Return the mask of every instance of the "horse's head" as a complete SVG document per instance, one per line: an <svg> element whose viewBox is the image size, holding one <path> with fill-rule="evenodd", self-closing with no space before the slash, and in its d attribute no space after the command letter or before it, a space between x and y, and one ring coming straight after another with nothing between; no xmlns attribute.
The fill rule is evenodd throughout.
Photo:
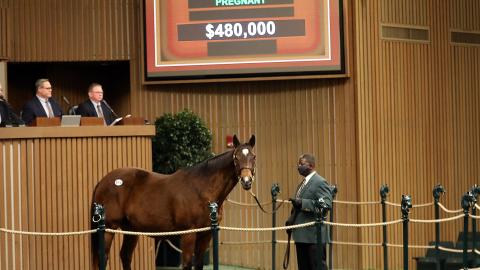
<svg viewBox="0 0 480 270"><path fill-rule="evenodd" d="M234 146L233 159L237 176L242 185L245 190L249 190L250 189L255 178L255 166L256 156L253 150L255 143L255 137L256 136L252 135L248 143L242 144L239 141L236 135L234 135L233 140Z"/></svg>

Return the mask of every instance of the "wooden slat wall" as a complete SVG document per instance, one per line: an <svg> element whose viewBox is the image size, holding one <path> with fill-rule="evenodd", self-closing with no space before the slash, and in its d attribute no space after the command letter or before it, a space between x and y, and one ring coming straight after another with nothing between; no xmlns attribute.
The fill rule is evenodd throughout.
<svg viewBox="0 0 480 270"><path fill-rule="evenodd" d="M372 200L378 197L377 193L371 192L371 187L376 187L385 182L392 188L389 200L399 203L401 194L411 194L414 203L432 202L431 189L437 183L442 183L448 191L442 202L450 209L460 209L460 197L474 184L478 183L480 150L478 146L480 115L478 111L479 98L478 93L479 47L468 48L450 45L449 28L479 30L480 22L477 15L480 11L478 1L451 1L445 0L399 1L380 1L354 1L356 29L356 57L357 61L355 76L358 80L357 107L360 200ZM380 23L420 26L430 28L430 43L385 41L379 36ZM434 224L424 225L411 225L410 243L424 245L434 239ZM381 268L383 263L379 248L364 248L361 253L362 262L359 268ZM455 240L461 228L461 221L441 225L442 240ZM376 222L380 216L380 209L361 208L359 215L361 222ZM377 229L363 229L360 238L362 242L381 242L381 231ZM390 267L400 267L402 262L401 249L390 249ZM402 241L401 226L395 226L389 232L389 241L396 244ZM433 210L414 208L411 215L415 218L433 218ZM389 219L400 218L398 207L390 210ZM424 255L424 250L411 250L410 257ZM414 267L414 262L410 259L410 267ZM441 214L446 217L451 215Z"/></svg>
<svg viewBox="0 0 480 270"><path fill-rule="evenodd" d="M61 232L89 230L90 205L93 188L99 179L108 172L119 167L132 166L151 169L151 141L149 137L92 137L87 138L8 139L0 141L0 207L1 211L0 227L26 231L51 232ZM60 237L45 237L23 236L0 233L0 269L90 269L90 235ZM134 269L154 269L154 250L153 239L142 238L134 254ZM120 240L123 236L117 236L110 255L109 269L121 269L119 255Z"/></svg>
<svg viewBox="0 0 480 270"><path fill-rule="evenodd" d="M441 181L448 191L442 202L450 209L459 209L459 198L473 183L478 183L480 150L478 140L480 133L479 120L479 47L454 46L449 43L449 29L479 31L480 3L476 0L345 0L353 12L345 17L353 19L347 25L347 48L355 49L349 55L352 78L301 81L243 82L147 86L141 84L141 34L143 30L139 0L94 0L68 1L0 0L0 6L9 8L8 27L14 35L8 35L11 46L6 49L10 61L51 61L130 60L131 112L136 115L143 115L152 120L166 112L174 112L188 108L199 114L207 123L214 135L214 151L223 152L225 135L236 133L245 140L253 133L257 134L258 180L254 190L263 201L269 199L271 183L280 182L283 199L291 195L297 180L294 164L300 152L310 151L317 155L320 173L339 186L338 200L378 201L378 189L383 182L391 187L390 201L399 203L402 192L412 194L414 204L432 201L431 192L433 185ZM345 247L335 247L335 267L351 269L379 268L383 265L380 249ZM269 268L270 244L247 246L242 254L228 246L221 248L221 262ZM381 23L428 27L431 40L427 43L387 41L380 38ZM240 226L270 226L270 218L254 210L226 204L223 225ZM338 221L355 223L380 221L380 208L369 206L338 206ZM334 238L345 241L381 242L381 232L376 229L348 230L338 229ZM410 243L423 244L433 239L433 231L429 225L412 225ZM220 232L225 241L268 239L265 234L240 234ZM460 228L460 221L442 225L442 239L454 240ZM401 267L401 254L399 249L390 249L390 267ZM433 209L415 209L411 211L414 218L433 218ZM401 242L401 226L389 230L389 243ZM235 189L231 199L252 202L246 192ZM389 219L400 218L399 209L389 207ZM288 209L283 209L277 221L282 225L287 215ZM412 257L423 254L423 250L413 250ZM284 246L277 253L282 254Z"/></svg>
<svg viewBox="0 0 480 270"><path fill-rule="evenodd" d="M86 0L74 1L52 0L43 1L21 0L0 0L0 7L5 6L11 7L11 19L7 21L0 17L0 29L7 28L14 34L9 34L6 40L12 47L8 54L9 58L16 62L43 61L75 61L108 60L130 60L130 36L134 23L132 13L138 9L138 1L128 0Z"/></svg>

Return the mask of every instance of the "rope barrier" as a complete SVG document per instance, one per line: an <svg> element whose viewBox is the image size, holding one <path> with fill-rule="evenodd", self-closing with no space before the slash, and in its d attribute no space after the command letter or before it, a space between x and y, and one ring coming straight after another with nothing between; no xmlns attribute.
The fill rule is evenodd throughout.
<svg viewBox="0 0 480 270"><path fill-rule="evenodd" d="M469 214L469 217L473 219L480 219L480 216Z"/></svg>
<svg viewBox="0 0 480 270"><path fill-rule="evenodd" d="M260 231L273 231L291 229L307 227L315 225L314 221L306 223L287 226L274 227L262 228L241 228L235 227L219 226L219 228L224 230L239 231L253 232Z"/></svg>
<svg viewBox="0 0 480 270"><path fill-rule="evenodd" d="M455 249L448 248L441 246L439 246L439 248L440 250L454 253L463 253L463 250ZM472 252L472 249L468 249L467 252Z"/></svg>
<svg viewBox="0 0 480 270"><path fill-rule="evenodd" d="M475 203L475 205L474 205L476 209L480 210L480 205L479 205Z"/></svg>
<svg viewBox="0 0 480 270"><path fill-rule="evenodd" d="M105 229L106 232L118 234L134 235L143 236L148 236L152 237L159 236L164 236L179 235L193 233L202 232L211 230L211 228L209 227L206 227L202 228L187 230L180 231L164 232L139 232L129 231L119 230L109 229Z"/></svg>
<svg viewBox="0 0 480 270"><path fill-rule="evenodd" d="M403 222L403 220L402 219L398 219L396 220L395 220L387 222L372 223L360 224L356 224L338 223L325 221L324 223L328 225L344 227L369 227L380 226L396 224Z"/></svg>
<svg viewBox="0 0 480 270"><path fill-rule="evenodd" d="M264 241L247 241L243 242L227 241L221 241L220 244L225 245L242 245L259 244L270 244L273 242L271 241L266 240Z"/></svg>
<svg viewBox="0 0 480 270"><path fill-rule="evenodd" d="M428 203L419 204L415 204L411 207L415 208L419 208L433 206L434 204L434 202L430 202Z"/></svg>
<svg viewBox="0 0 480 270"><path fill-rule="evenodd" d="M170 247L179 253L183 253L182 250L175 246L171 241L167 239L166 241Z"/></svg>
<svg viewBox="0 0 480 270"><path fill-rule="evenodd" d="M0 232L1 231L6 233L23 235L42 236L66 236L81 235L94 233L97 231L96 229L90 230L71 232L35 232L21 231L8 229L4 228L0 228Z"/></svg>
<svg viewBox="0 0 480 270"><path fill-rule="evenodd" d="M335 244L341 245L345 245L362 246L382 246L382 243L364 243L348 242L334 241L330 241L330 243Z"/></svg>
<svg viewBox="0 0 480 270"><path fill-rule="evenodd" d="M409 243L408 248L417 249L426 249L433 248L436 246L424 245L410 245ZM403 244L391 244L387 243L387 247L399 248L403 248Z"/></svg>
<svg viewBox="0 0 480 270"><path fill-rule="evenodd" d="M334 203L343 204L361 205L374 204L379 204L382 202L378 201L373 201L359 202L345 201L337 200L333 200Z"/></svg>
<svg viewBox="0 0 480 270"><path fill-rule="evenodd" d="M438 203L438 204L442 210L448 213L458 213L463 212L463 209L451 210L448 209L440 203Z"/></svg>
<svg viewBox="0 0 480 270"><path fill-rule="evenodd" d="M465 216L462 214L458 215L453 217L440 219L426 220L412 219L408 219L412 222L417 223L435 223L446 222L462 218ZM480 217L480 216L478 217L479 219Z"/></svg>
<svg viewBox="0 0 480 270"><path fill-rule="evenodd" d="M389 202L387 201L385 201L385 204L388 205L396 207L401 207L401 204Z"/></svg>

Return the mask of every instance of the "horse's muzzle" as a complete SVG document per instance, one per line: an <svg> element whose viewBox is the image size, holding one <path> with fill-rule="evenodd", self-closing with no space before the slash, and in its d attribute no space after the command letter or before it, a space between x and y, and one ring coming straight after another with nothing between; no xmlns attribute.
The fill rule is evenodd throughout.
<svg viewBox="0 0 480 270"><path fill-rule="evenodd" d="M252 186L253 181L253 177L251 176L245 176L243 177L239 177L240 179L241 184L244 189L246 190L250 190Z"/></svg>

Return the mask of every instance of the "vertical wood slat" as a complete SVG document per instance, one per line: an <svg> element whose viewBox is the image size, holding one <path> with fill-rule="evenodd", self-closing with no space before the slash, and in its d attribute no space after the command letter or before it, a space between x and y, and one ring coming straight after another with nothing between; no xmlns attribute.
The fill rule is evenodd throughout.
<svg viewBox="0 0 480 270"><path fill-rule="evenodd" d="M129 60L129 46L125 44L126 38L125 34L132 30L133 21L134 17L126 16L134 5L125 1L112 1L84 0L71 2L58 0L46 1L15 1L10 8L5 7L7 0L1 0L0 5L0 37L2 41L9 41L0 43L0 58L7 58L15 62L23 62L34 61L47 62L56 61ZM8 16L12 11L16 12L15 16Z"/></svg>
<svg viewBox="0 0 480 270"><path fill-rule="evenodd" d="M94 185L107 170L98 159L91 159L87 156L88 148L81 148L82 143L91 140L95 148L104 144L103 139L62 139L48 138L46 139L28 139L0 140L0 205L4 210L0 222L0 227L30 231L57 232L85 230L89 229L91 195ZM66 237L40 237L15 235L0 233L0 269L86 269L90 267L89 235ZM128 157L133 156L132 150L151 156L151 142L149 138L115 137L112 141L112 148L119 149L119 154ZM144 238L139 243L132 265L139 269L154 269L152 240ZM121 158L119 163L113 163L113 167L132 166L151 169L151 159L137 159L126 165ZM108 269L121 269L118 252L121 237L116 237L116 254L111 254L112 259ZM90 178L86 177L89 171L85 163L93 165L100 164L97 176ZM112 151L106 152L104 148L101 155L107 159L113 159ZM76 157L86 157L84 165ZM127 149L124 145L132 145Z"/></svg>
<svg viewBox="0 0 480 270"><path fill-rule="evenodd" d="M359 96L357 104L360 169L359 182L367 188L361 191L362 200L376 196L368 187L379 185L378 178L391 186L390 200L399 203L399 194L406 193L412 194L415 204L431 201L431 190L434 184L440 182L449 190L443 202L449 209L459 209L458 199L474 183L479 173L477 163L472 163L480 154L476 146L479 132L477 124L479 120L474 108L478 107L475 75L467 72L478 68L478 64L468 63L467 59L478 59L478 49L466 49L450 45L448 33L450 28L473 30L479 27L478 16L471 16L470 10L478 10L478 1L444 1L361 1L354 3L359 34L356 38L357 52L356 78L359 82L357 92ZM425 26L430 28L430 43L424 44L383 41L369 34L377 32L379 22L386 23ZM433 226L412 224L410 243L426 244L433 239ZM441 240L456 240L457 234L461 229L461 221L442 224ZM364 252L360 268L381 268L381 259L377 252ZM381 242L381 231L369 230L361 237L362 242ZM398 267L401 262L401 250L391 249L390 267ZM433 218L432 211L427 209L413 209L412 217ZM389 239L393 242L401 242L401 227L389 229ZM378 217L375 212L362 208L360 216L366 222ZM412 250L411 257L424 255L424 250ZM391 209L389 219L398 218L398 210ZM468 51L468 58L459 57L463 51ZM372 138L377 141L369 145ZM377 53L381 61L376 60ZM410 268L414 262L410 259ZM474 100L470 104L466 100ZM372 157L367 153L375 153Z"/></svg>

